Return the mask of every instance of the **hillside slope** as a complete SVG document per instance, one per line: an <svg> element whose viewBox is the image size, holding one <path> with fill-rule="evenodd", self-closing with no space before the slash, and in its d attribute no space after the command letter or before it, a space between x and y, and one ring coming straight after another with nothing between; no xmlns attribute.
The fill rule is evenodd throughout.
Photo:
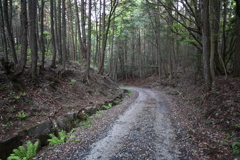
<svg viewBox="0 0 240 160"><path fill-rule="evenodd" d="M92 106L106 102L111 100L122 93L122 90L112 81L107 77L99 75L95 70L91 69L90 72L90 76L88 80L86 78L85 69L80 65L76 63L71 63L69 62L61 80L58 77L58 71L47 66L45 70L38 70L39 84L31 80L26 73L14 82L9 80L5 74L3 68L0 68L0 104L2 104L0 110L0 140L2 140L12 136L19 130L30 127L48 119L55 119L60 116L67 113L77 111L84 107Z"/></svg>

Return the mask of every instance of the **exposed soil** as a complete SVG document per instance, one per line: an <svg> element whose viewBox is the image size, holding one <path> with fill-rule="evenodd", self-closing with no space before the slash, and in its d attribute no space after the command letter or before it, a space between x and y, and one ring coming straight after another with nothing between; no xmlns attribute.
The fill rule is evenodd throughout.
<svg viewBox="0 0 240 160"><path fill-rule="evenodd" d="M118 86L107 77L98 75L94 69L90 70L91 74L89 79L86 78L85 70L78 63L69 63L62 79L58 79L58 70L47 67L43 70L38 70L39 82L32 81L28 76L27 71L19 78L15 81L10 81L4 73L3 68L0 68L0 102L1 106L0 111L0 140L10 137L20 130L28 128L43 121L57 118L57 117L70 112L78 111L84 107L102 104L107 101L111 100L121 93L123 92ZM19 113L27 116L24 118L20 118Z"/></svg>
<svg viewBox="0 0 240 160"><path fill-rule="evenodd" d="M182 129L181 136L186 136L181 139L184 146L181 151L189 155L186 157L199 157L199 159L227 159L225 160L234 159L239 159L240 153L240 86L240 78L234 78L228 77L226 80L224 76L216 76L216 81L215 88L211 91L208 92L204 90L204 82L200 79L194 83L193 73L171 80L162 78L159 82L158 76L152 76L144 80L126 81L121 83L127 84L131 84L161 91L163 95L168 101L168 105L173 112L173 116L176 116L181 125L180 125Z"/></svg>

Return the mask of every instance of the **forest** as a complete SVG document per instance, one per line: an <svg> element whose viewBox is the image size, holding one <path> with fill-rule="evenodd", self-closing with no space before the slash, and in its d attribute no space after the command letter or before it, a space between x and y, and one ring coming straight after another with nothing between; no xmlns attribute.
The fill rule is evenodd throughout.
<svg viewBox="0 0 240 160"><path fill-rule="evenodd" d="M179 69L184 72L189 68L193 69L195 73L195 79L204 78L207 90L211 90L214 85L215 75L220 75L240 77L240 47L239 1L228 0L198 1L194 0L164 1L156 1L102 0L77 1L55 0L27 1L1 0L0 9L1 17L1 50L2 64L11 79L16 79L25 71L27 66L30 77L34 79L38 79L37 68L43 69L47 64L54 68L58 66L60 75L66 70L66 63L69 61L75 61L87 67L87 76L90 67L98 70L98 74L108 74L113 80L141 78L155 72L161 77L167 77L171 79L177 77L179 73ZM45 63L49 59L49 64Z"/></svg>
<svg viewBox="0 0 240 160"><path fill-rule="evenodd" d="M240 127L239 119L240 79L240 0L89 0L0 0L0 105L0 136L0 140L17 128L42 119L43 120L54 118L66 112L93 104L113 100L113 94L117 95L121 92L117 85L136 85L158 89L170 96L183 107L171 108L180 118L191 135L191 144L198 144L199 151L206 144L202 142L207 141L208 150L203 152L210 155L211 159L223 157L228 159L232 154L236 157L240 157L240 137L239 133ZM214 138L218 139L212 143L218 147L209 147ZM221 136L215 134L221 132Z"/></svg>

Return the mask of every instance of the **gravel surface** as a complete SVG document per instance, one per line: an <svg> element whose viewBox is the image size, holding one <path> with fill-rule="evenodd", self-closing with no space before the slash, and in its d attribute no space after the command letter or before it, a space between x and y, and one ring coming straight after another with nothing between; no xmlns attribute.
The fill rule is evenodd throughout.
<svg viewBox="0 0 240 160"><path fill-rule="evenodd" d="M179 147L176 140L175 130L171 121L170 110L166 107L166 103L163 101L158 93L147 89L135 88L131 87L130 89L134 91L132 95L123 101L121 104L90 118L92 123L87 129L77 129L72 134L74 138L69 140L67 143L50 148L48 148L36 157L38 159L60 159L93 160L97 159L108 160L130 160L134 159L141 160L177 160L180 156ZM78 139L82 140L79 142L75 141Z"/></svg>

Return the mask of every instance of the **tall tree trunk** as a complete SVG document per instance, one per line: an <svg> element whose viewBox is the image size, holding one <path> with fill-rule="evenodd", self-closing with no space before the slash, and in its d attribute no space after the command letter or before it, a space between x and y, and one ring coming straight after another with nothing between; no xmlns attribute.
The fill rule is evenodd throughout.
<svg viewBox="0 0 240 160"><path fill-rule="evenodd" d="M113 20L112 29L112 33L113 31L111 38L111 45L110 54L109 69L110 73L109 74L112 79L117 80L115 79L116 71L116 65L117 65L114 58L114 52L113 54L114 50L114 38L115 34L114 36L115 32L115 20Z"/></svg>
<svg viewBox="0 0 240 160"><path fill-rule="evenodd" d="M104 45L106 42L106 37L105 35L106 33L105 28L106 30L105 24L106 26L105 21L106 23L105 18L106 17L105 14L106 16L105 12L106 4L105 0L103 0L103 6L102 21L102 25L101 27L102 31L101 29L102 35L102 42L101 40L102 44L100 54L101 54L100 59L100 64L99 62L100 67L99 68L99 72L97 73L102 74L103 74L104 70L104 66L105 54L105 49Z"/></svg>
<svg viewBox="0 0 240 160"><path fill-rule="evenodd" d="M15 72L13 76L13 78L16 78L23 73L26 64L27 58L27 48L28 44L27 40L28 32L27 28L28 30L27 11L27 4L26 0L21 0L21 16L20 14L21 22L21 48L20 59L18 63L16 69L15 67Z"/></svg>
<svg viewBox="0 0 240 160"><path fill-rule="evenodd" d="M84 0L81 0L81 17L82 33L82 56L85 61L87 58L87 53L86 38L86 2L85 4Z"/></svg>
<svg viewBox="0 0 240 160"><path fill-rule="evenodd" d="M205 83L207 90L211 90L212 88L212 78L210 68L210 55L211 51L210 40L210 32L209 15L209 0L204 0L202 3L202 21L203 25L202 30L202 36L203 54L203 70Z"/></svg>
<svg viewBox="0 0 240 160"><path fill-rule="evenodd" d="M37 80L37 58L38 56L37 51L38 53L37 46L37 39L36 30L37 22L36 24L37 8L37 1L30 1L32 0L28 1L29 24L29 38L31 53L31 62L30 75L32 79Z"/></svg>
<svg viewBox="0 0 240 160"><path fill-rule="evenodd" d="M105 20L106 16L106 0L103 0L103 11L102 16L103 14L102 19L102 40L101 57L100 62L99 69L98 73L101 74L105 73L104 72L104 68L105 54L106 46L107 42L107 38L110 26L111 20L112 20L112 16L114 15L116 8L118 5L118 0L112 0L111 3L111 7L110 12L107 19L107 25Z"/></svg>
<svg viewBox="0 0 240 160"><path fill-rule="evenodd" d="M13 58L14 64L16 65L18 61L17 60L16 52L14 44L14 40L12 30L11 31L12 26L10 24L11 20L9 20L8 11L8 0L4 0L4 17L6 26L7 32L9 43Z"/></svg>
<svg viewBox="0 0 240 160"><path fill-rule="evenodd" d="M51 41L52 43L52 47L53 57L51 62L51 66L52 68L56 68L56 49L55 38L54 25L55 27L54 22L54 8L55 0L50 0L50 9L51 25L51 35L52 39L51 37L52 41Z"/></svg>
<svg viewBox="0 0 240 160"><path fill-rule="evenodd" d="M101 17L100 17L98 18L97 13L97 5L96 0L95 0L94 4L95 18L95 29L96 27L95 31L96 33L95 46L96 44L95 49L96 47L95 51L95 55L93 60L93 64L96 65L97 65L98 61L97 59L99 55L99 30L98 25L99 27L98 23L99 24L98 20L99 18L101 21ZM100 0L100 4L101 4L101 0ZM99 15L101 16L101 14ZM101 6L100 7L101 9Z"/></svg>
<svg viewBox="0 0 240 160"><path fill-rule="evenodd" d="M70 44L72 45L72 55L71 59L74 61L76 61L76 50L75 46L74 33L74 25L70 25L69 28L70 26L71 33L71 37L69 37L71 40ZM75 24L73 22L73 16L72 7L71 0L68 0L69 8L69 16L70 18L69 19L71 24Z"/></svg>
<svg viewBox="0 0 240 160"><path fill-rule="evenodd" d="M67 40L66 33L66 7L65 0L62 0L62 54L63 62L63 66L61 74L63 74L64 70L65 71L67 59L66 44L66 38Z"/></svg>
<svg viewBox="0 0 240 160"><path fill-rule="evenodd" d="M61 0L58 0L58 37L57 35L58 39L58 49L59 63L62 64L62 57L63 59L62 54L62 38L66 38L64 37L62 37L62 19L61 17L62 13L62 9Z"/></svg>
<svg viewBox="0 0 240 160"><path fill-rule="evenodd" d="M88 43L87 58L87 78L89 78L90 66L91 51L91 28L92 30L91 26L92 28L91 23L91 18L92 4L92 0L89 0L89 4L87 5L89 5L88 12L89 10L88 17Z"/></svg>
<svg viewBox="0 0 240 160"><path fill-rule="evenodd" d="M4 53L5 61L9 62L8 61L8 54L7 45L7 41L5 31L4 25L5 27L4 22L3 12L2 5L2 0L0 0L0 25L2 32L2 38L4 50Z"/></svg>
<svg viewBox="0 0 240 160"><path fill-rule="evenodd" d="M131 39L132 43L131 41L132 45L132 49L131 53L132 51L131 60L130 73L128 73L132 75L130 75L132 79L134 79L134 75L135 61L135 51L136 53L135 49L136 51L135 47L136 49L135 44L135 38L136 40L135 34L137 33L133 33L131 37L132 37L132 41Z"/></svg>
<svg viewBox="0 0 240 160"><path fill-rule="evenodd" d="M82 42L82 36L80 26L80 21L78 7L77 0L74 0L75 5L75 9L76 13L75 12L76 15L77 29L79 43L80 47L79 49L80 55L83 49L81 48L83 47ZM82 55L79 57L83 58Z"/></svg>
<svg viewBox="0 0 240 160"><path fill-rule="evenodd" d="M171 28L169 28L173 25L172 12L172 7L173 9L172 3L168 3L168 16L167 21L168 19L168 25L171 26L167 28L167 34L169 35L168 38L168 52L169 56L168 54L169 71L170 81L172 80L173 76L173 63L172 58L173 60L173 47L174 49L173 39L171 35Z"/></svg>
<svg viewBox="0 0 240 160"><path fill-rule="evenodd" d="M237 19L236 26L236 33L237 33L236 37L235 52L234 68L234 77L240 77L240 0L235 0L236 2L236 7L237 5L236 10Z"/></svg>
<svg viewBox="0 0 240 160"><path fill-rule="evenodd" d="M40 22L41 20L40 25L40 34L41 34L40 38L41 44L40 42L41 46L42 57L41 64L41 68L44 68L45 58L45 51L44 36L44 5L45 1L43 0L41 0L41 14L40 18L41 16Z"/></svg>

